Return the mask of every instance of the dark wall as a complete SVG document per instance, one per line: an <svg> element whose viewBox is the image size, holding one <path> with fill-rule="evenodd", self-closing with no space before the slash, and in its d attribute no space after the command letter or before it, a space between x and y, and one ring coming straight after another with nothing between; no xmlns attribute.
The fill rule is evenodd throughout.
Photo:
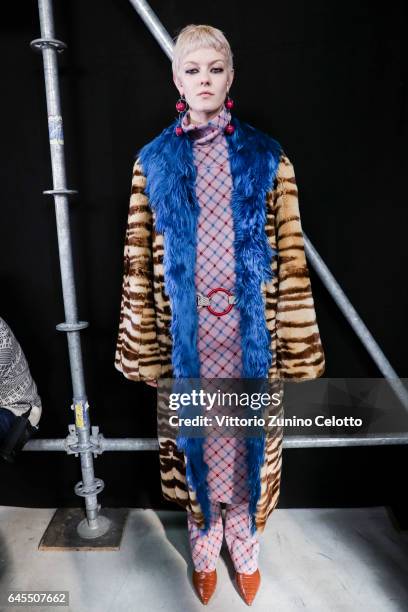
<svg viewBox="0 0 408 612"><path fill-rule="evenodd" d="M404 3L392 0L385 7L361 0L270 3L254 1L184 3L166 0L150 3L172 37L187 23L208 23L224 30L234 51L236 77L231 91L237 116L276 137L295 166L298 184L303 228L401 377L408 377L405 343L407 306L406 193L407 92L405 34L407 26ZM170 62L127 0L55 0L55 35L69 46L59 59L68 187L80 190L70 207L79 318L91 322L81 337L92 424L97 424L106 437L155 436L155 389L125 379L113 366L120 302L123 247L134 152L173 120L178 93L171 79ZM29 42L40 35L36 2L8 3L1 23L2 67L1 232L1 313L23 346L43 401L41 437L64 437L73 418L66 336L54 329L64 319L53 200L42 195L43 189L52 189L42 59L29 48ZM407 460L403 448L354 449L286 451L280 506L388 504L397 486L388 477L398 461ZM26 453L15 468L0 464L1 504L48 506L81 504L72 489L80 476L78 460L59 453ZM172 507L161 500L158 453L107 453L95 461L96 475L107 481L102 504ZM376 377L381 375L313 270L311 274L318 320L327 361L326 377Z"/></svg>

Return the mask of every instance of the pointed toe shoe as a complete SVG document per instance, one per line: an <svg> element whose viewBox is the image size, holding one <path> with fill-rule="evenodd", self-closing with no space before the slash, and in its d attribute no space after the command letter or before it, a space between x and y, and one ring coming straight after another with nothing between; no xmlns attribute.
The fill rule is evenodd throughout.
<svg viewBox="0 0 408 612"><path fill-rule="evenodd" d="M199 571L193 570L193 574L192 579L194 587L202 603L205 605L207 604L214 592L216 587L217 581L217 574L215 568L212 572Z"/></svg>
<svg viewBox="0 0 408 612"><path fill-rule="evenodd" d="M248 574L236 572L236 581L239 593L247 604L247 605L251 605L258 591L260 584L261 579L259 569L257 569L254 573Z"/></svg>

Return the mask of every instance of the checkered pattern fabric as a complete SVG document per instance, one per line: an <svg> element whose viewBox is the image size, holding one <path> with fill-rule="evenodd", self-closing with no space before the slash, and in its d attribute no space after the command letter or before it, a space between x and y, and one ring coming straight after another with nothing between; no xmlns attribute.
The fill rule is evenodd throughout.
<svg viewBox="0 0 408 612"><path fill-rule="evenodd" d="M255 572L258 567L258 561L260 546L257 535L251 535L250 528L250 518L248 510L248 504L237 504L227 505L226 509L225 524L225 537L228 549L236 571L249 574Z"/></svg>
<svg viewBox="0 0 408 612"><path fill-rule="evenodd" d="M201 535L197 526L192 516L191 512L187 511L187 520L190 545L193 563L196 571L214 571L217 561L219 557L223 541L224 532L221 507L220 502L210 502L211 510L211 516L210 529L206 535Z"/></svg>
<svg viewBox="0 0 408 612"><path fill-rule="evenodd" d="M204 536L200 534L195 522L192 517L190 512L187 512L187 519L190 545L194 567L198 571L213 571L216 567L222 546L224 533L226 542L235 570L239 572L250 574L256 571L258 567L258 561L260 546L257 536L250 533L250 523L247 503L227 505L225 515L225 528L223 524L222 511L220 502L211 502L211 520L209 532Z"/></svg>
<svg viewBox="0 0 408 612"><path fill-rule="evenodd" d="M207 123L197 126L188 122L188 113L184 116L182 124L183 130L188 133L193 142L194 159L197 170L196 193L200 208L197 231L196 280L196 291L207 296L211 289L221 287L234 292L235 281L234 232L232 212L230 205L232 185L227 142L224 129L230 118L230 112L224 108L219 115ZM241 366L241 351L239 325L239 312L234 304L229 313L222 316L215 316L205 307L199 307L198 349L201 361L201 376L205 378L232 378L240 376ZM211 295L211 307L217 311L224 311L228 306L227 295L221 291Z"/></svg>
<svg viewBox="0 0 408 612"><path fill-rule="evenodd" d="M210 121L197 126L189 122L188 112L183 118L182 127L192 140L194 159L197 171L196 193L200 208L197 231L196 278L196 290L206 296L211 289L221 287L234 293L235 280L234 233L231 205L232 183L227 142L224 129L231 117L229 112L224 106L220 113ZM209 469L207 478L212 515L210 529L206 536L201 535L189 512L187 513L190 543L194 566L197 571L212 571L215 567L222 546L224 531L220 502L226 502L225 538L236 571L252 573L256 570L259 551L259 543L256 535L251 535L248 508L249 493L247 483L246 445L244 439L233 437L219 437L207 436L204 445L204 459ZM200 375L203 379L224 378L239 378L241 374L241 344L238 309L234 305L228 314L216 316L205 307L199 307L198 348L201 365ZM228 306L227 295L221 291L211 295L211 307L217 311L224 311Z"/></svg>
<svg viewBox="0 0 408 612"><path fill-rule="evenodd" d="M217 438L210 435L207 438L204 445L204 459L209 468L207 479L208 483L210 499L224 502L237 504L249 501L247 481L246 446L244 438L221 436Z"/></svg>
<svg viewBox="0 0 408 612"><path fill-rule="evenodd" d="M194 161L197 170L196 193L200 208L197 231L196 284L197 291L205 295L213 288L222 287L234 292L235 281L234 232L231 206L232 180L229 161L228 146L224 130L231 117L230 113L224 106L220 113L210 121L199 125L190 123L188 112L183 117L182 128L192 140ZM202 378L239 378L241 371L241 351L238 310L234 305L227 315L215 316L205 307L199 308L198 347L201 365L200 374ZM246 482L246 447L244 439L208 437L204 445L204 458L209 468L208 480L210 499L227 503L241 503L248 500L248 492ZM215 311L223 311L228 306L226 293L218 292L211 297L211 305Z"/></svg>

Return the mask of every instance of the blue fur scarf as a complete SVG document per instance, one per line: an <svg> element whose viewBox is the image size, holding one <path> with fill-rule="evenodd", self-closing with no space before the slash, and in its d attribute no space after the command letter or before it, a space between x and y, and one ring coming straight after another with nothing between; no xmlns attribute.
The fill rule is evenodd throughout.
<svg viewBox="0 0 408 612"><path fill-rule="evenodd" d="M195 191L196 172L191 141L187 134L177 136L174 130L179 121L175 121L138 152L147 181L145 193L156 216L156 231L164 234L164 274L166 291L171 303L172 366L174 378L200 378L200 363L197 347L198 327L198 313L196 304L195 271L197 223L200 210ZM236 283L235 288L236 306L239 310L242 354L242 378L265 379L272 361L269 330L266 325L261 283L272 278L272 259L277 253L269 245L265 230L266 214L266 194L272 188L282 150L279 143L261 131L233 117L234 133L227 136L233 187L231 205L235 236L234 241ZM187 455L186 475L188 483L195 491L205 518L204 534L208 531L210 519L210 505L206 478L208 470L203 458L203 438L178 438L178 445ZM265 438L246 438L250 501L251 531L255 531L255 513L260 494L260 470L263 462Z"/></svg>

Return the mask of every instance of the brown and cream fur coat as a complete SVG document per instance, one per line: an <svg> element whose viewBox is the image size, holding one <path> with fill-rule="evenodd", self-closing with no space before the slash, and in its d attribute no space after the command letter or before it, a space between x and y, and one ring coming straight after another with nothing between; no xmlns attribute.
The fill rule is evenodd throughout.
<svg viewBox="0 0 408 612"><path fill-rule="evenodd" d="M271 360L267 373L267 379L290 379L298 381L317 378L323 374L325 367L325 358L318 327L305 251L299 210L298 193L293 165L284 152L280 151L273 179L263 199L264 213L263 231L270 246L277 255L271 262L272 277L262 281L259 286L263 307L265 326L268 332ZM124 268L118 337L116 347L115 366L126 378L136 381L174 377L172 319L172 300L167 289L165 264L165 230L157 225L158 207L152 206L147 187L148 174L143 166L143 156L138 156L133 168L132 186L124 251ZM162 494L165 498L175 502L192 513L198 526L204 527L204 517L194 489L188 485L186 477L186 457L170 437L159 437ZM256 504L255 519L256 529L263 531L268 517L276 506L279 497L282 453L282 431L267 433L260 471L260 493Z"/></svg>

